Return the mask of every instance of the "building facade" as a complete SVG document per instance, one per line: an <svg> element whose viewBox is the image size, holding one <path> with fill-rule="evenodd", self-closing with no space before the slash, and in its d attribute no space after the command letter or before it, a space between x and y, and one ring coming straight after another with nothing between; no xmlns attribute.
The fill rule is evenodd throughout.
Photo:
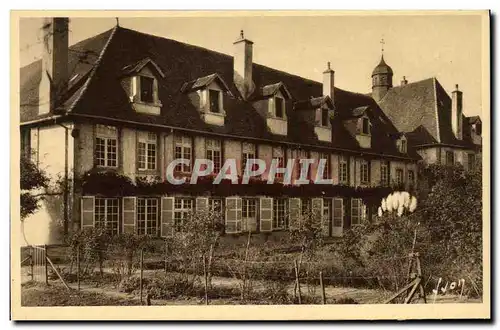
<svg viewBox="0 0 500 330"><path fill-rule="evenodd" d="M193 210L209 209L221 212L226 234L286 232L297 210L321 210L323 234L328 237L340 237L346 228L369 220L376 204L370 204L369 199L394 187L411 190L417 185L417 162L422 158L412 146L410 138L396 127L372 97L335 88L335 74L328 63L320 83L253 63L253 43L242 34L234 43L234 55L230 56L179 42L118 27L68 47L68 19L49 19L44 26L47 38L43 58L21 69L21 130L22 152L54 178L64 178L63 193L53 201L45 201L41 209L26 222L28 240L33 244L41 236L45 243L57 243L65 233L84 228L105 227L114 233L130 232L165 237L182 227L183 219ZM101 190L88 188L86 180L111 176L126 178L136 187L142 182L151 182L164 187L170 163L179 159L187 160L173 168L176 178L190 177L198 159L209 159L214 163L213 176L222 171L226 160L235 159L238 179L242 174L249 159L262 159L266 164L266 171L246 188L230 188L223 194L217 194L217 189L196 192L186 184L176 189L128 191L119 182L110 194L107 181L101 181ZM330 185L297 186L301 168L300 159L313 159L307 181L319 177L332 181ZM277 174L277 184L261 186L269 177L269 168L273 161L282 169L293 159L292 181L288 185L283 174ZM324 171L319 171L320 160L324 160ZM44 226L50 229L42 235Z"/></svg>

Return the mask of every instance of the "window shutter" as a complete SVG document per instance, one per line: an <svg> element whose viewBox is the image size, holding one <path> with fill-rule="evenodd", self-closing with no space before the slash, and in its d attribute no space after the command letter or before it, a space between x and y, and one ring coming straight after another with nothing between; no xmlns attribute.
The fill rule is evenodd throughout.
<svg viewBox="0 0 500 330"><path fill-rule="evenodd" d="M268 232L272 231L273 209L273 199L268 197L263 197L261 198L260 199L260 231L263 232Z"/></svg>
<svg viewBox="0 0 500 330"><path fill-rule="evenodd" d="M170 236L173 234L174 224L174 197L162 197L161 200L161 229L160 227L161 236L164 237Z"/></svg>
<svg viewBox="0 0 500 330"><path fill-rule="evenodd" d="M206 197L197 197L196 200L196 211L199 212L206 212L208 209L208 198Z"/></svg>
<svg viewBox="0 0 500 330"><path fill-rule="evenodd" d="M95 209L95 197L93 196L82 196L81 201L81 228L83 229L88 228L92 228L94 227L95 215L94 211Z"/></svg>
<svg viewBox="0 0 500 330"><path fill-rule="evenodd" d="M123 203L122 207L123 213L123 233L135 233L136 231L137 206L137 202L136 197L123 197Z"/></svg>
<svg viewBox="0 0 500 330"><path fill-rule="evenodd" d="M154 103L158 103L159 102L158 89L158 81L157 79L153 79L153 101Z"/></svg>
<svg viewBox="0 0 500 330"><path fill-rule="evenodd" d="M323 235L328 236L328 224L329 226L327 219L323 219L323 198L313 198L311 203L312 205L312 213L314 217L314 221L320 221L320 224L322 229ZM324 228L325 228L326 226L326 232Z"/></svg>
<svg viewBox="0 0 500 330"><path fill-rule="evenodd" d="M333 225L336 227L341 227L343 226L344 216L344 210L343 199L341 198L334 198L333 201L333 208L332 212L333 220Z"/></svg>
<svg viewBox="0 0 500 330"><path fill-rule="evenodd" d="M289 225L290 229L299 229L301 226L302 219L301 218L301 199L299 198L290 198L289 201Z"/></svg>
<svg viewBox="0 0 500 330"><path fill-rule="evenodd" d="M242 230L241 226L242 220L242 202L241 198L237 197L227 197L226 200L225 224L225 232L229 234L234 233L238 233Z"/></svg>

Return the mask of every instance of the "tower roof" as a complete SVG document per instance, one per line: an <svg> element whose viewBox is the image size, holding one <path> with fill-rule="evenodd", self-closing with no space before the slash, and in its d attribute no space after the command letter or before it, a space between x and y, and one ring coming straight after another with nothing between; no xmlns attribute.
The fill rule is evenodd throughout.
<svg viewBox="0 0 500 330"><path fill-rule="evenodd" d="M391 67L385 63L383 55L382 56L380 62L375 68L372 73L372 76L379 74L393 74L393 71Z"/></svg>

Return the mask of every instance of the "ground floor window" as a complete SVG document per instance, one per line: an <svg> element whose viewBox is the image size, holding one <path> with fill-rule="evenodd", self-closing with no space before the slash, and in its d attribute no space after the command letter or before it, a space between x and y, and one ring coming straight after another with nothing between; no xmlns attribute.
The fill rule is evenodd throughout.
<svg viewBox="0 0 500 330"><path fill-rule="evenodd" d="M287 209L288 201L287 199L277 198L278 199L274 199L273 212L273 229L281 230L282 229L288 229Z"/></svg>
<svg viewBox="0 0 500 330"><path fill-rule="evenodd" d="M252 231L251 224L255 224L255 228L257 224L257 201L256 199L248 198L243 198L242 201L242 231Z"/></svg>
<svg viewBox="0 0 500 330"><path fill-rule="evenodd" d="M331 219L332 201L332 199L330 198L326 198L324 199L323 200L323 207L322 214L324 220L329 221L329 219Z"/></svg>
<svg viewBox="0 0 500 330"><path fill-rule="evenodd" d="M304 216L305 216L311 213L312 209L312 200L309 198L302 198L301 201L301 215Z"/></svg>
<svg viewBox="0 0 500 330"><path fill-rule="evenodd" d="M351 201L351 225L358 225L362 223L366 220L367 216L367 209L362 199L357 198L353 198Z"/></svg>
<svg viewBox="0 0 500 330"><path fill-rule="evenodd" d="M222 213L222 199L218 198L210 198L209 201L209 211L215 213Z"/></svg>
<svg viewBox="0 0 500 330"><path fill-rule="evenodd" d="M404 173L403 169L396 169L396 181L397 185L402 185L404 181Z"/></svg>
<svg viewBox="0 0 500 330"><path fill-rule="evenodd" d="M158 221L158 199L154 198L137 198L137 233L140 235L157 235Z"/></svg>
<svg viewBox="0 0 500 330"><path fill-rule="evenodd" d="M95 198L95 228L104 228L108 230L111 234L119 234L119 200L116 198Z"/></svg>
<svg viewBox="0 0 500 330"><path fill-rule="evenodd" d="M174 227L175 231L182 231L182 228L185 220L193 210L193 199L189 198L175 198L174 205Z"/></svg>

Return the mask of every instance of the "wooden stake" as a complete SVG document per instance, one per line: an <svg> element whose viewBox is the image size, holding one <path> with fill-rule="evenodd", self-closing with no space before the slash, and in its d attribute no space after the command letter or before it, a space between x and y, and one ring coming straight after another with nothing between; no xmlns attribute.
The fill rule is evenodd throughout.
<svg viewBox="0 0 500 330"><path fill-rule="evenodd" d="M203 255L203 261L204 279L205 298L205 304L207 305L209 304L208 297L208 281L207 262L206 257L207 256Z"/></svg>
<svg viewBox="0 0 500 330"><path fill-rule="evenodd" d="M295 260L294 263L295 269L296 281L296 285L298 292L298 303L301 304L301 291L299 277L299 272L297 260Z"/></svg>
<svg viewBox="0 0 500 330"><path fill-rule="evenodd" d="M34 255L34 249L35 248L31 247L30 263L31 277L32 282L34 279L34 259L33 261Z"/></svg>
<svg viewBox="0 0 500 330"><path fill-rule="evenodd" d="M140 298L141 306L143 303L143 253L144 249L141 249L140 252Z"/></svg>
<svg viewBox="0 0 500 330"><path fill-rule="evenodd" d="M77 287L79 292L80 290L80 246L78 243L77 248L77 254L76 258L77 264Z"/></svg>
<svg viewBox="0 0 500 330"><path fill-rule="evenodd" d="M323 273L320 271L319 275L320 279L321 292L322 298L322 304L326 304L326 299L324 283L323 278Z"/></svg>
<svg viewBox="0 0 500 330"><path fill-rule="evenodd" d="M46 255L46 267L47 265L47 261L49 262L54 271L58 277L62 282L65 287L69 290L71 290L71 289L66 283L60 274L57 269L49 258Z"/></svg>
<svg viewBox="0 0 500 330"><path fill-rule="evenodd" d="M164 264L165 269L165 273L167 273L168 265L167 259L168 251L168 242L169 241L165 240L165 261L164 259L165 266Z"/></svg>
<svg viewBox="0 0 500 330"><path fill-rule="evenodd" d="M48 263L47 265L48 256L47 245L44 245L44 250L46 260L43 259L41 260L44 260L45 268L45 279L46 285L49 285L48 278Z"/></svg>

